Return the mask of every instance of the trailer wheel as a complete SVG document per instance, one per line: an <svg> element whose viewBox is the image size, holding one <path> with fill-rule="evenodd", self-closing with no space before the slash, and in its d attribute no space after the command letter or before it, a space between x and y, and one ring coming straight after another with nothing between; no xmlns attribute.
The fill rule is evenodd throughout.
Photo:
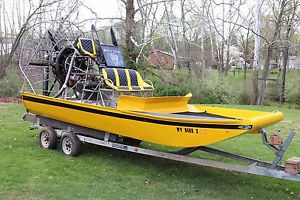
<svg viewBox="0 0 300 200"><path fill-rule="evenodd" d="M57 135L55 131L52 127L46 126L48 127L43 127L40 132L39 137L39 143L40 147L48 149L55 149L57 146Z"/></svg>
<svg viewBox="0 0 300 200"><path fill-rule="evenodd" d="M123 137L123 143L127 145L134 146L139 146L142 141L140 140L128 137Z"/></svg>
<svg viewBox="0 0 300 200"><path fill-rule="evenodd" d="M63 135L61 139L61 148L64 154L66 155L75 157L76 156L79 154L81 142L80 141L76 135L76 134L68 132L64 134Z"/></svg>

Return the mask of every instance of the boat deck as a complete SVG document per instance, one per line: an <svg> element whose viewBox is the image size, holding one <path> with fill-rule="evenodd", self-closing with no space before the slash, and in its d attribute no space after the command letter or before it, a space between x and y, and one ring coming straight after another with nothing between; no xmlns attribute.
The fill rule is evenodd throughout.
<svg viewBox="0 0 300 200"><path fill-rule="evenodd" d="M233 118L225 116L213 114L209 113L205 111L203 112L192 112L186 111L188 112L167 113L150 112L142 111L137 111L138 113L147 114L145 115L164 117L170 118L189 119L196 119L215 120L234 120L237 118ZM100 106L99 102L94 101L92 100L88 101L85 101L84 103ZM83 102L80 100L76 99L68 99L74 102L82 103Z"/></svg>
<svg viewBox="0 0 300 200"><path fill-rule="evenodd" d="M216 120L233 120L236 118L232 118L224 116L212 114L205 112L188 112L170 113L164 113L146 112L138 112L141 113L154 116L166 117L171 118L188 119L199 119Z"/></svg>

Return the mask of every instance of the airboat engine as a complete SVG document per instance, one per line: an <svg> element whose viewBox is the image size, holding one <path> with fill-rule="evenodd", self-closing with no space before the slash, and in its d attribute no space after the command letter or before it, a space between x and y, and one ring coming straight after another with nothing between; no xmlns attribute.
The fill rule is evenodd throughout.
<svg viewBox="0 0 300 200"><path fill-rule="evenodd" d="M128 93L133 91L145 90L144 85L141 88L138 84L144 83L136 72L125 70L126 66L115 36L111 28L111 33L112 45L100 43L97 33L94 26L92 28L92 34L82 35L75 37L78 33L71 31L76 30L69 26L64 27L60 25L55 28L51 22L43 35L37 27L32 27L23 43L20 55L19 64L22 73L25 80L23 91L27 91L31 93L54 97L61 97L65 99L84 100L97 100L101 99L102 105L107 98L107 102L117 99L113 91L121 89Z"/></svg>

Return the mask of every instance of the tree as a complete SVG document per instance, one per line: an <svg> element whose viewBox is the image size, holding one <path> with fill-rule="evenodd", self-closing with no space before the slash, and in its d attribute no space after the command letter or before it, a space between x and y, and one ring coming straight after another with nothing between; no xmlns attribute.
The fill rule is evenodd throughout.
<svg viewBox="0 0 300 200"><path fill-rule="evenodd" d="M134 18L135 14L134 4L134 0L126 0L126 3L125 1L121 1L125 4L126 13L125 22L125 37L126 49L128 57L129 66L133 68L135 68L135 64L136 56L134 48L134 44L132 40L133 35L134 31L135 22Z"/></svg>
<svg viewBox="0 0 300 200"><path fill-rule="evenodd" d="M185 55L186 55L184 61L185 61L185 65L190 71L191 65L191 48L187 35L187 30L186 21L185 16L186 18L187 10L185 8L186 0L180 0L181 16L181 17L182 35L184 43L184 47Z"/></svg>
<svg viewBox="0 0 300 200"><path fill-rule="evenodd" d="M270 40L267 43L267 48L265 58L265 62L263 68L262 81L261 85L259 89L259 95L257 100L257 104L262 105L264 99L266 86L267 86L268 77L270 62L271 59L273 54L273 49L275 45L281 30L283 18L286 13L290 0L279 0L279 6L280 4L279 10L276 9L274 3L273 7L275 18L275 24L274 22L275 27L273 31L273 35L272 35Z"/></svg>
<svg viewBox="0 0 300 200"><path fill-rule="evenodd" d="M169 31L170 32L171 44L170 46L173 54L174 60L174 68L175 70L178 66L178 48L176 35L175 30L175 17L173 11L173 1L172 1L167 4L166 2L164 3L165 7L165 12L167 20Z"/></svg>
<svg viewBox="0 0 300 200"><path fill-rule="evenodd" d="M280 95L280 103L283 103L284 101L285 88L286 80L286 73L287 69L290 45L291 37L293 34L295 30L295 24L296 20L295 20L297 13L296 14L297 9L299 6L299 1L297 0L293 0L289 5L290 7L289 12L288 12L286 17L285 18L286 29L283 44L283 50L282 55L283 53L282 72L282 81Z"/></svg>
<svg viewBox="0 0 300 200"><path fill-rule="evenodd" d="M136 24L135 15L138 13L143 13L144 15L143 11L146 7L150 7L158 4L167 2L171 5L174 0L159 0L155 1L153 0L149 1L133 0L121 0L122 4L124 5L126 14L124 22L125 22L125 39L127 59L130 68L136 68L136 62L138 55L136 52L134 41L135 29ZM135 6L137 3L138 7L136 9Z"/></svg>
<svg viewBox="0 0 300 200"><path fill-rule="evenodd" d="M7 69L11 64L16 52L18 50L23 37L27 30L34 26L38 26L42 27L41 16L47 12L52 12L53 7L57 6L61 13L63 8L61 8L59 3L64 0L42 0L35 2L28 0L27 5L28 3L28 8L26 16L24 19L20 16L16 16L16 19L21 20L16 24L13 17L11 20L13 21L3 20L11 24L9 31L5 23L4 28L6 29L4 30L6 35L10 34L9 35L14 38L13 42L10 49L6 47L6 50L9 49L6 53L5 59L1 59L0 66L0 79L4 77ZM19 5L20 1L15 1L17 6L13 6L13 10L17 10L13 15L20 15L21 11L18 9L22 9ZM80 4L78 0L69 0L69 2L65 2L66 4L70 3L72 6ZM71 9L64 18L65 21L68 17L72 11ZM2 1L2 6L6 5ZM6 12L1 16L5 16ZM25 16L25 11L22 12ZM23 5L24 7L25 2L24 0ZM51 16L51 14L48 15ZM20 22L22 20L24 21Z"/></svg>
<svg viewBox="0 0 300 200"><path fill-rule="evenodd" d="M261 8L262 4L261 0L256 0L256 4L255 23L255 32L254 39L255 43L254 50L253 69L252 84L253 91L253 95L252 104L257 104L258 96L259 96L258 85L258 75L260 56L261 38L260 36L261 32Z"/></svg>
<svg viewBox="0 0 300 200"><path fill-rule="evenodd" d="M250 30L253 25L253 21L250 21L247 25L246 35L245 33L240 33L240 43L243 50L242 49L243 55L243 59L244 63L243 66L244 78L243 76L244 82L244 87L246 86L247 70L250 63L252 53L251 52L250 44L250 40L252 37L252 35L250 35Z"/></svg>

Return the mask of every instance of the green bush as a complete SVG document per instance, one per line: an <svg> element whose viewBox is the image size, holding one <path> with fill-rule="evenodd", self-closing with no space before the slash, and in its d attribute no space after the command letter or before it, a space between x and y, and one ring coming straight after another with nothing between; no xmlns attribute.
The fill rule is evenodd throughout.
<svg viewBox="0 0 300 200"><path fill-rule="evenodd" d="M217 73L210 71L206 71L206 75L202 80L198 79L196 73L187 71L182 69L174 71L167 71L159 72L158 70L150 69L147 72L151 72L146 78L152 81L155 87L154 96L182 96L187 94L191 92L193 96L190 103L218 104L231 104L238 103L239 99L239 94L235 91L237 91L227 80L223 80ZM159 74L163 79L163 80L152 74L151 73ZM163 76L160 74L163 73Z"/></svg>
<svg viewBox="0 0 300 200"><path fill-rule="evenodd" d="M10 70L9 72L8 70L6 77L2 80L0 82L0 97L16 97L19 95L20 87L21 89L22 79L19 74L12 70Z"/></svg>
<svg viewBox="0 0 300 200"><path fill-rule="evenodd" d="M252 91L248 89L244 88L244 90L243 88L239 95L239 104L246 105L252 104L251 103L252 98L251 100L252 97L251 94Z"/></svg>
<svg viewBox="0 0 300 200"><path fill-rule="evenodd" d="M290 91L288 95L286 96L287 100L288 103L295 104L299 107L297 108L300 108L300 88L299 86L294 89L295 90Z"/></svg>
<svg viewBox="0 0 300 200"><path fill-rule="evenodd" d="M146 74L146 78L154 82L155 89L154 96L170 96L185 95L190 92L194 95L190 102L191 103L220 104L218 103L227 104L250 104L253 97L252 84L252 71L247 72L247 78L244 79L244 73L234 75L230 73L225 77L219 76L219 73L215 70L205 70L204 76L201 80L197 77L197 73L193 70L189 73L189 71L185 69L178 69L171 71L162 71L151 68L145 68ZM288 103L295 104L300 107L300 97L299 80L300 70L293 70L288 72L286 86L286 99ZM272 103L279 100L280 92L280 84L277 82L271 82L270 80L265 92L264 105L272 105ZM177 86L167 83L169 82L177 84ZM155 76L151 73L157 74Z"/></svg>
<svg viewBox="0 0 300 200"><path fill-rule="evenodd" d="M266 98L272 101L279 101L280 95L280 86L276 83L269 83L267 88L266 91Z"/></svg>
<svg viewBox="0 0 300 200"><path fill-rule="evenodd" d="M199 98L197 98L197 100L199 103L212 104L225 104L234 103L235 99L229 91L223 84L220 83L216 85L203 85L203 86L199 92Z"/></svg>

